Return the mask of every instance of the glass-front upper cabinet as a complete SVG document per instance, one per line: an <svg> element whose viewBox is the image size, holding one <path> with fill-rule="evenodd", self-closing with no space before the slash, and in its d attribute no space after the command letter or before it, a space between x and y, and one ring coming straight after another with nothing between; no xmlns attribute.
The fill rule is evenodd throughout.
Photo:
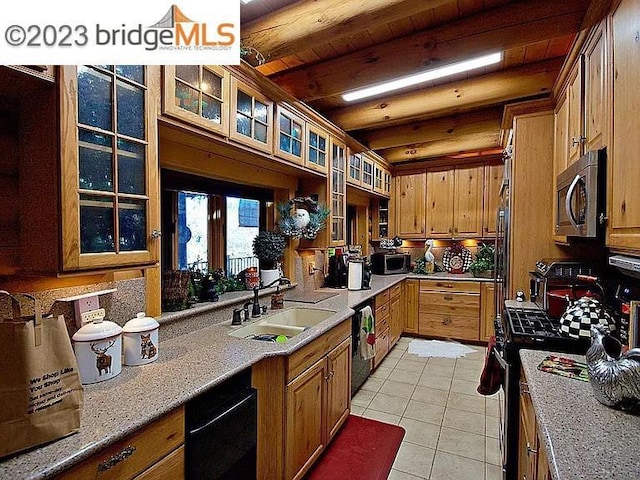
<svg viewBox="0 0 640 480"><path fill-rule="evenodd" d="M269 153L273 152L273 102L256 90L231 77L231 104L230 137L240 142Z"/></svg>
<svg viewBox="0 0 640 480"><path fill-rule="evenodd" d="M360 186L362 183L362 154L350 151L349 152L349 168L348 172L347 181L349 183Z"/></svg>
<svg viewBox="0 0 640 480"><path fill-rule="evenodd" d="M386 168L383 172L383 192L386 196L390 196L391 192L391 188L392 178L391 174Z"/></svg>
<svg viewBox="0 0 640 480"><path fill-rule="evenodd" d="M305 163L307 167L321 172L326 173L327 169L327 163L329 155L329 136L327 132L319 127L311 123L307 123L307 150L306 161Z"/></svg>
<svg viewBox="0 0 640 480"><path fill-rule="evenodd" d="M384 171L382 167L376 162L374 162L374 183L373 187L374 191L380 193L380 194L384 193Z"/></svg>
<svg viewBox="0 0 640 480"><path fill-rule="evenodd" d="M230 77L229 72L218 66L208 65L168 65L164 67L163 113L180 119L198 126L228 136L229 122L229 107Z"/></svg>
<svg viewBox="0 0 640 480"><path fill-rule="evenodd" d="M374 182L374 162L364 154L362 157L362 181L361 185L366 189L372 190Z"/></svg>
<svg viewBox="0 0 640 480"><path fill-rule="evenodd" d="M278 105L276 108L277 114L275 140L276 140L275 149L275 153L280 157L291 161L300 165L304 165L304 155L306 146L305 141L305 122L297 115Z"/></svg>
<svg viewBox="0 0 640 480"><path fill-rule="evenodd" d="M155 94L151 95L149 87L148 67L136 65L97 65L93 66L66 66L62 68L61 134L62 222L62 268L67 270L112 267L126 265L155 263L158 257L159 213L157 151L156 143Z"/></svg>
<svg viewBox="0 0 640 480"><path fill-rule="evenodd" d="M343 245L345 241L346 203L346 148L345 144L331 137L331 180L330 184L331 200L331 241L332 245Z"/></svg>

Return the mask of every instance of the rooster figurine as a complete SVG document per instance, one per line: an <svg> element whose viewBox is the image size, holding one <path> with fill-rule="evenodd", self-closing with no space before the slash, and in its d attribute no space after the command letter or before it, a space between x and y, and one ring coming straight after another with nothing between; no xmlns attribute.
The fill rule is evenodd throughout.
<svg viewBox="0 0 640 480"><path fill-rule="evenodd" d="M606 326L599 324L591 327L591 335L592 343L586 354L590 382L598 401L607 406L627 410L640 406L640 348L634 348L622 354L622 347L619 341L610 336Z"/></svg>

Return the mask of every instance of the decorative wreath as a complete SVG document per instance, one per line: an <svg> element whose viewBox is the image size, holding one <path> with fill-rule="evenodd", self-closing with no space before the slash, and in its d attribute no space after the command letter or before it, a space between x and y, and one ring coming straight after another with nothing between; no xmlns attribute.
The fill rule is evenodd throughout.
<svg viewBox="0 0 640 480"><path fill-rule="evenodd" d="M294 238L301 238L309 240L314 240L321 229L325 228L330 209L314 200L310 197L297 197L284 203L278 203L276 207L280 215L278 226L283 235ZM300 205L292 215L291 210L295 205Z"/></svg>

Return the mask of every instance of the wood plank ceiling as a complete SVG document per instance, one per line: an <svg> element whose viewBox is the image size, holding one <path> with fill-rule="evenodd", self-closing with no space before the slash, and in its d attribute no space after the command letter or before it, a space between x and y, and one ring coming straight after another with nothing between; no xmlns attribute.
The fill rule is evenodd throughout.
<svg viewBox="0 0 640 480"><path fill-rule="evenodd" d="M395 164L427 159L494 154L500 150L500 123L504 104L549 96L574 39L590 16L588 0L534 0L254 0L241 8L243 44L259 51L267 59L259 71L321 113L362 143ZM504 53L499 64L355 102L346 103L340 95L353 90L496 51Z"/></svg>

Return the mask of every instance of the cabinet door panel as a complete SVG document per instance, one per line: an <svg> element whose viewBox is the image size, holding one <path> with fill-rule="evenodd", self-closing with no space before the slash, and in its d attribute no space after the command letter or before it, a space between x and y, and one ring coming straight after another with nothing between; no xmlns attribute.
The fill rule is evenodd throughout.
<svg viewBox="0 0 640 480"><path fill-rule="evenodd" d="M583 119L582 96L583 86L582 88L583 78L582 70L583 66L581 57L574 68L573 75L568 87L568 113L569 117L568 124L568 165L574 162L583 154Z"/></svg>
<svg viewBox="0 0 640 480"><path fill-rule="evenodd" d="M478 316L469 317L445 313L426 313L420 312L419 317L419 335L435 336L465 340L478 340L479 331Z"/></svg>
<svg viewBox="0 0 640 480"><path fill-rule="evenodd" d="M476 237L481 236L483 187L483 166L474 166L472 167L458 167L455 171L454 217L453 221L454 237Z"/></svg>
<svg viewBox="0 0 640 480"><path fill-rule="evenodd" d="M417 174L398 177L397 182L397 234L402 237L407 238L415 237L418 238L424 238L425 234L425 199L426 177L425 173Z"/></svg>
<svg viewBox="0 0 640 480"><path fill-rule="evenodd" d="M601 149L606 143L604 135L607 122L606 107L608 99L605 99L606 85L606 55L604 47L604 34L602 28L598 28L585 53L585 125L586 151Z"/></svg>
<svg viewBox="0 0 640 480"><path fill-rule="evenodd" d="M394 297L390 302L390 312L389 335L389 348L393 347L399 339L401 335L402 331L402 319L403 315L402 302L400 297Z"/></svg>
<svg viewBox="0 0 640 480"><path fill-rule="evenodd" d="M465 316L473 316L478 317L479 311L479 294L474 294L435 292L420 292L420 312L440 314L454 316L460 315Z"/></svg>
<svg viewBox="0 0 640 480"><path fill-rule="evenodd" d="M492 283L486 282L481 285L481 293L480 340L487 341L495 334L494 320L495 314L495 307L494 284Z"/></svg>
<svg viewBox="0 0 640 480"><path fill-rule="evenodd" d="M285 478L290 479L305 471L317 459L325 445L325 420L324 409L326 390L324 386L325 382L325 367L326 361L324 357L286 386L287 394L285 456Z"/></svg>
<svg viewBox="0 0 640 480"><path fill-rule="evenodd" d="M405 280L405 293L406 303L405 314L403 315L404 319L403 331L407 333L418 333L419 285L419 280L407 279L409 280Z"/></svg>
<svg viewBox="0 0 640 480"><path fill-rule="evenodd" d="M351 337L345 340L328 355L328 367L327 410L327 443L331 440L350 413L351 389Z"/></svg>
<svg viewBox="0 0 640 480"><path fill-rule="evenodd" d="M489 165L485 166L484 179L484 195L483 218L483 237L491 236L495 236L496 232L496 227L497 211L500 200L500 191L503 179L504 169L504 165Z"/></svg>
<svg viewBox="0 0 640 480"><path fill-rule="evenodd" d="M428 171L426 175L427 179L427 190L426 195L427 199L426 210L427 232L430 237L452 237L453 213L453 198L454 170L442 170L440 171Z"/></svg>

